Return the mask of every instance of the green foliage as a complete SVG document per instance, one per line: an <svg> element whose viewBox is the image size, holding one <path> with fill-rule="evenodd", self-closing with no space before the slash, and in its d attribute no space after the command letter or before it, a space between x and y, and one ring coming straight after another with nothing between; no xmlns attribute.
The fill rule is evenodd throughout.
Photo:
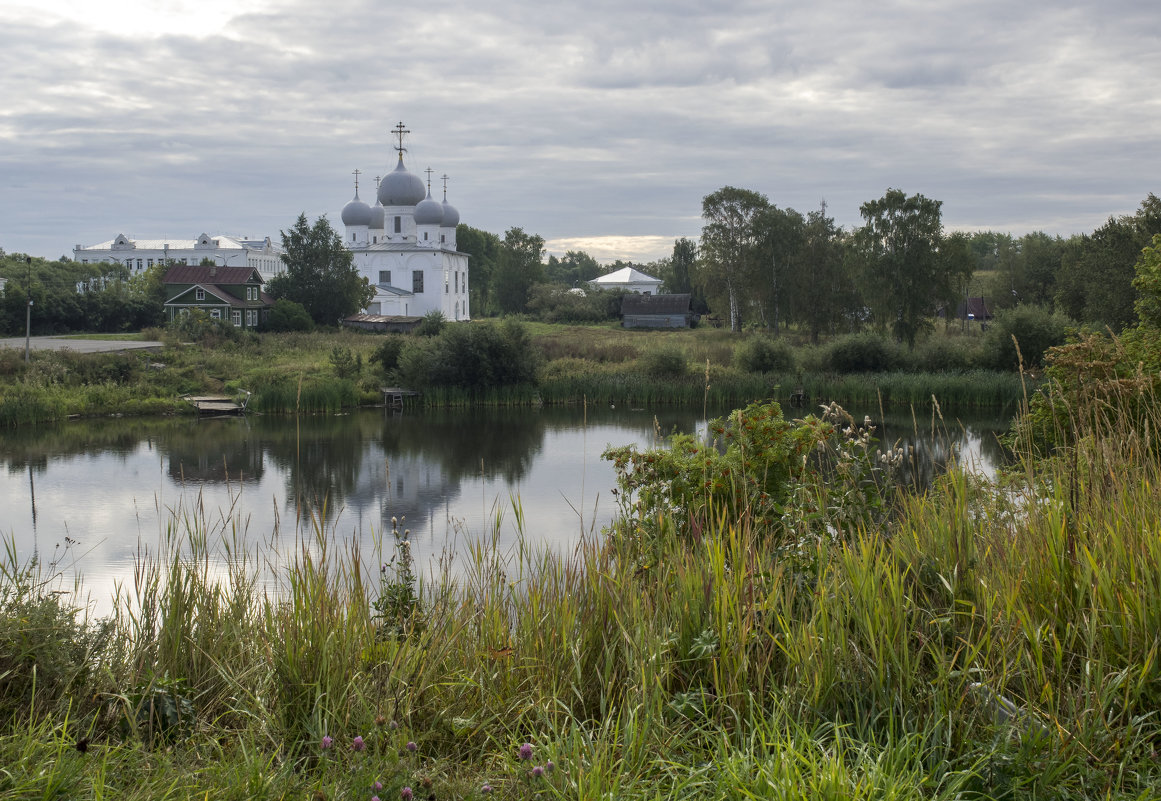
<svg viewBox="0 0 1161 801"><path fill-rule="evenodd" d="M410 341L398 358L398 378L404 386L417 388L436 387L457 387L473 390L534 383L539 365L539 355L525 329L513 320L498 325L489 323L462 323L448 326L435 338Z"/></svg>
<svg viewBox="0 0 1161 801"><path fill-rule="evenodd" d="M611 290L587 289L574 291L561 284L538 284L532 287L528 304L528 311L541 321L551 323L594 323L620 318L621 301L628 292L624 290Z"/></svg>
<svg viewBox="0 0 1161 801"><path fill-rule="evenodd" d="M817 443L830 434L831 427L812 417L796 425L784 419L778 403L753 403L709 424L713 441L708 443L688 435L673 435L665 448L641 451L635 445L607 449L602 456L616 468L620 500L629 526L621 533L632 534L634 526L656 535L656 520L673 517L679 532L695 537L708 526L735 525L745 519L768 526L781 516L783 505L790 497L792 479L802 476L807 458Z"/></svg>
<svg viewBox="0 0 1161 801"><path fill-rule="evenodd" d="M954 372L964 372L981 366L980 346L978 340L961 336L943 336L933 335L918 344L910 354L909 368L916 371L933 373Z"/></svg>
<svg viewBox="0 0 1161 801"><path fill-rule="evenodd" d="M1065 245L1057 282L1056 307L1075 320L1110 327L1116 332L1135 320L1134 304L1135 296L1133 285L1134 269L1144 248L1150 245L1154 235L1161 233L1161 199L1150 193L1135 214L1109 219L1106 224L1089 235L1071 238Z"/></svg>
<svg viewBox="0 0 1161 801"><path fill-rule="evenodd" d="M478 314L494 312L494 304L492 280L499 257L501 241L497 235L459 223L456 232L456 244L459 251L468 254L471 274L469 289L470 308Z"/></svg>
<svg viewBox="0 0 1161 801"><path fill-rule="evenodd" d="M792 348L784 341L763 336L752 336L738 346L734 353L734 363L738 368L748 372L771 373L786 373L795 371L796 362Z"/></svg>
<svg viewBox="0 0 1161 801"><path fill-rule="evenodd" d="M540 236L528 234L518 227L509 229L500 245L491 279L491 292L498 310L505 314L518 314L526 311L532 287L544 279L544 266L541 260L544 252L544 241Z"/></svg>
<svg viewBox="0 0 1161 801"><path fill-rule="evenodd" d="M282 231L283 259L287 270L267 283L267 292L276 299L284 298L302 305L317 325L336 326L341 319L366 307L374 296L374 289L355 267L352 253L345 247L341 237L331 226L325 216L318 218L312 226L308 224L305 214L301 214L290 231Z"/></svg>
<svg viewBox="0 0 1161 801"><path fill-rule="evenodd" d="M411 550L410 531L406 529L400 534L399 521L393 517L391 523L395 551L389 562L381 564L378 593L370 602L379 637L403 637L422 631L423 624L413 565L414 559Z"/></svg>
<svg viewBox="0 0 1161 801"><path fill-rule="evenodd" d="M207 312L201 309L192 309L188 313L176 315L166 326L169 334L182 342L194 342L212 346L226 342L235 342L240 340L244 334L241 329L222 319L211 318Z"/></svg>
<svg viewBox="0 0 1161 801"><path fill-rule="evenodd" d="M902 357L895 345L879 335L866 333L846 335L835 340L826 346L824 360L826 368L838 373L879 372L893 370L900 364Z"/></svg>
<svg viewBox="0 0 1161 801"><path fill-rule="evenodd" d="M900 189L889 189L883 198L865 203L859 208L866 224L853 234L851 256L857 266L869 305L880 325L890 327L896 338L912 347L920 333L927 329L938 303L952 297L970 274L970 263L964 260L966 241L941 253L942 238L941 202L919 195L907 196Z"/></svg>
<svg viewBox="0 0 1161 801"><path fill-rule="evenodd" d="M545 279L550 283L561 284L567 287L582 287L602 274L601 266L593 257L583 251L573 251L569 250L560 260L554 256L550 256L545 269Z"/></svg>
<svg viewBox="0 0 1161 801"><path fill-rule="evenodd" d="M8 285L0 300L0 333L23 334L28 321L33 335L59 334L77 331L116 332L135 330L161 322L164 292L157 281L157 268L131 278L130 272L124 265L111 263L87 264L65 260L54 262L15 254L0 257L0 276L8 278ZM29 320L27 301L30 295L33 303Z"/></svg>
<svg viewBox="0 0 1161 801"><path fill-rule="evenodd" d="M439 335L446 325L447 321L441 311L433 310L425 314L413 333L418 336L432 337Z"/></svg>
<svg viewBox="0 0 1161 801"><path fill-rule="evenodd" d="M45 713L70 700L75 691L86 688L96 677L106 655L109 637L108 624L92 625L53 580L44 577L37 563L21 565L17 562L14 541L4 540L5 553L0 564L0 721ZM90 706L82 697L79 706ZM73 542L66 537L66 547Z"/></svg>
<svg viewBox="0 0 1161 801"><path fill-rule="evenodd" d="M403 785L440 798L480 798L483 783L496 786L495 797L790 799L875 797L938 801L972 798L1152 798L1161 781L1155 753L1161 741L1161 665L1157 658L1161 603L1160 464L1149 442L1158 425L1157 396L1125 381L1138 355L1156 373L1157 341L1103 340L1060 348L1090 409L1070 415L1081 427L1064 458L1027 462L1026 478L997 483L956 470L921 495L896 494L879 468L867 469L869 430L827 406L820 421L787 424L773 404L758 404L714 424L719 447L676 439L668 450L624 451L624 517L609 536L582 540L565 554L541 551L530 539L502 542L500 516L426 586L396 580L339 531L260 537L286 549L253 560L231 532L178 513L157 557L142 556L110 625L111 646L85 671L71 669L92 624L12 601L15 571L0 572L2 660L31 648L60 651L66 680L30 714L0 718L0 793L15 798L325 798L400 797ZM126 732L119 721L149 721L146 698L162 713L156 727L183 734L181 746L149 742L147 726ZM412 610L405 636L387 636L373 604L385 594L387 610ZM1143 415L1124 417L1109 393L1123 391ZM782 508L763 506L760 494L770 476ZM733 488L705 486L721 467ZM1083 372L1116 362L1125 375ZM556 769L534 777L528 767L552 760ZM515 756L525 741L534 749L529 764ZM28 688L29 671L3 674Z"/></svg>
<svg viewBox="0 0 1161 801"><path fill-rule="evenodd" d="M1143 326L1161 330L1161 232L1153 236L1151 244L1143 249L1135 267L1136 276L1133 281L1133 286L1139 294L1134 306L1138 320Z"/></svg>
<svg viewBox="0 0 1161 801"><path fill-rule="evenodd" d="M981 359L983 366L999 370L1015 370L1022 364L1028 368L1041 367L1048 349L1066 343L1072 322L1059 313L1052 313L1048 308L1028 305L1022 305L999 311L987 330L982 348Z"/></svg>
<svg viewBox="0 0 1161 801"><path fill-rule="evenodd" d="M384 337L369 359L380 364L384 373L391 373L398 365L400 356L406 343L404 335L396 333L389 333Z"/></svg>
<svg viewBox="0 0 1161 801"><path fill-rule="evenodd" d="M313 330L314 322L305 307L300 303L284 298L278 298L270 309L264 326L264 330L275 332L288 332L292 331L305 332Z"/></svg>
<svg viewBox="0 0 1161 801"><path fill-rule="evenodd" d="M740 332L743 318L742 299L753 285L753 276L759 269L759 243L761 239L763 214L770 209L768 198L760 193L731 186L726 186L702 198L703 226L701 240L699 269L702 273L698 281L706 290L708 296L711 291L726 305L731 331Z"/></svg>
<svg viewBox="0 0 1161 801"><path fill-rule="evenodd" d="M683 348L673 344L664 344L646 351L639 359L641 368L645 375L657 379L674 379L684 377L689 371L688 358Z"/></svg>
<svg viewBox="0 0 1161 801"><path fill-rule="evenodd" d="M353 352L345 346L336 346L332 351L329 358L331 366L336 376L340 379L351 379L356 378L361 374L363 365L361 354Z"/></svg>
<svg viewBox="0 0 1161 801"><path fill-rule="evenodd" d="M1014 427L1012 441L1024 450L1039 454L1054 453L1060 448L1087 442L1115 442L1132 443L1141 433L1150 431L1161 396L1161 331L1143 326L1118 336L1089 332L1079 333L1076 341L1050 349L1046 355L1046 381L1031 398L1028 413L1019 418ZM1146 452L1156 453L1156 441L1148 441L1143 447Z"/></svg>

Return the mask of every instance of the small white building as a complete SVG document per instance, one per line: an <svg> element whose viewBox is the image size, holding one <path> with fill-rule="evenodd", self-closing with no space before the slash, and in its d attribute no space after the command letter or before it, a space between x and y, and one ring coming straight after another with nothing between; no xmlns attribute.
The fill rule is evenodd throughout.
<svg viewBox="0 0 1161 801"><path fill-rule="evenodd" d="M640 294L647 295L658 294L663 281L648 275L631 267L626 267L611 273L601 276L589 282L592 287L606 290L621 289Z"/></svg>
<svg viewBox="0 0 1161 801"><path fill-rule="evenodd" d="M157 264L201 265L206 258L219 267L247 267L258 270L263 279L267 280L284 271L285 267L281 259L283 252L281 247L272 243L269 237L257 240L223 235L212 236L203 233L193 239L134 239L119 233L114 239L90 246L76 245L73 253L75 261L82 263L118 263L128 268L131 275L136 275Z"/></svg>
<svg viewBox="0 0 1161 801"><path fill-rule="evenodd" d="M353 255L355 266L377 292L365 311L369 315L415 318L437 310L448 320L469 320L468 255L456 250L456 229L460 213L446 201L446 175L443 201L432 199L430 183L430 170L427 184L404 166L402 139L407 132L401 122L396 128L398 158L395 168L378 182L374 207L359 198L356 170L355 197L342 208L341 217L344 227L344 242Z"/></svg>

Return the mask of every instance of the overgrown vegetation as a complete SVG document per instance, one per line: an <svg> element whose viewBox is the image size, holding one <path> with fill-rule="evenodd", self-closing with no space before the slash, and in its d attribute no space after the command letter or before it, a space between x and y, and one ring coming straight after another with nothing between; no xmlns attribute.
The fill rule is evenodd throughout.
<svg viewBox="0 0 1161 801"><path fill-rule="evenodd" d="M242 330L195 312L152 334L167 343L163 353L104 354L34 351L27 366L20 351L0 350L0 426L24 425L78 415L190 412L181 395L251 392L250 408L267 413L331 412L356 405L382 403L382 386L403 386L423 391L421 402L429 405L561 403L640 403L743 405L756 398L773 397L785 402L796 388L812 399L833 398L845 404L929 407L935 398L946 407L1013 408L1028 387L1017 371L982 371L993 337L958 333L937 334L911 351L874 334L844 337L816 346L756 334L739 338L724 330L628 331L614 325L566 326L510 321L443 325L433 337L341 331L259 333ZM995 347L1013 348L1010 337Z"/></svg>
<svg viewBox="0 0 1161 801"><path fill-rule="evenodd" d="M871 461L873 431L832 405L801 424L788 423L772 403L743 408L714 425L723 448L677 439L668 450L620 452L622 516L610 534L569 554L498 553L487 531L460 555L465 570L418 583L407 558L405 520L374 553L359 553L319 527L265 538L285 549L259 562L236 521L176 512L161 552L142 556L109 621L88 621L44 567L18 564L11 550L0 574L0 630L6 678L0 682L0 793L17 797L408 797L422 791L440 798L894 797L919 799L1146 798L1161 784L1156 752L1161 743L1161 549L1156 397L1127 393L1132 404L1110 403L1121 378L1088 375L1085 395L1054 397L1069 424L1069 444L1038 459L1024 448L1019 468L996 484L955 470L921 496L898 492L891 478L902 454Z"/></svg>

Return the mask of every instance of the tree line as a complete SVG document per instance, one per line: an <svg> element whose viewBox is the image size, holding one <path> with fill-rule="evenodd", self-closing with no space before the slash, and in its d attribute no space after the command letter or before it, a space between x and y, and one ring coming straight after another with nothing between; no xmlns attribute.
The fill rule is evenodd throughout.
<svg viewBox="0 0 1161 801"><path fill-rule="evenodd" d="M993 231L951 232L944 229L940 201L895 189L860 206L862 225L847 230L836 224L825 203L806 213L772 204L761 192L727 185L703 198L701 242L678 238L669 257L642 265L619 261L605 266L581 250L544 258L544 239L515 227L502 237L461 224L457 235L460 249L471 254L472 307L477 316L519 313L535 315L564 306L566 290L628 265L663 279L663 291L692 294L696 311L716 317L735 331L756 326L777 334L793 327L817 342L821 336L873 328L912 346L941 316L948 322L964 310L966 298L983 297L991 312L1026 305L1085 324L1119 330L1135 319L1133 278L1142 250L1161 229L1161 200L1151 193L1133 214L1111 218L1093 233L1061 237L1038 231L1017 236ZM600 305L589 302L597 315Z"/></svg>
<svg viewBox="0 0 1161 801"><path fill-rule="evenodd" d="M1153 236L1161 232L1161 199L1150 193L1135 213L1111 218L1094 232L1065 238L1038 231L1017 236L993 231L946 232L942 222L940 201L894 189L860 207L863 225L849 229L837 225L825 202L807 213L777 206L757 190L726 186L703 197L701 240L676 239L670 257L643 264L620 261L605 265L581 250L546 257L544 238L516 226L499 235L462 224L457 229L458 248L470 256L472 316L532 315L548 320L580 322L614 318L620 306L617 293L569 293L601 275L630 265L664 280L662 291L691 294L695 311L719 319L733 330L758 326L776 334L794 328L816 342L823 336L874 328L912 346L941 316L950 321L969 297L983 297L992 311L1022 305L1064 315L1078 323L1119 330L1135 319L1134 269ZM64 257L54 262L0 251L0 276L8 280L0 305L0 332L23 333L28 295L32 295L34 333L135 330L163 322L164 265L131 277L121 264L79 264ZM371 289L354 271L351 255L324 216L311 225L303 215L283 234L287 271L266 287L274 297L301 304L315 323L328 324L365 306Z"/></svg>

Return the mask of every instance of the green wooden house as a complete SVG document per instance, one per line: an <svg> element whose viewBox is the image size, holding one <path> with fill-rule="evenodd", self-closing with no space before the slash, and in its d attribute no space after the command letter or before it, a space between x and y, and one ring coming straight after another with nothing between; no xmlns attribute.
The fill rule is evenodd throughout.
<svg viewBox="0 0 1161 801"><path fill-rule="evenodd" d="M256 328L265 322L274 300L262 291L263 280L258 270L252 267L228 267L204 265L174 265L168 270L163 279L168 300L164 304L167 321L172 321L178 316L199 309L212 319L222 319L237 327Z"/></svg>

